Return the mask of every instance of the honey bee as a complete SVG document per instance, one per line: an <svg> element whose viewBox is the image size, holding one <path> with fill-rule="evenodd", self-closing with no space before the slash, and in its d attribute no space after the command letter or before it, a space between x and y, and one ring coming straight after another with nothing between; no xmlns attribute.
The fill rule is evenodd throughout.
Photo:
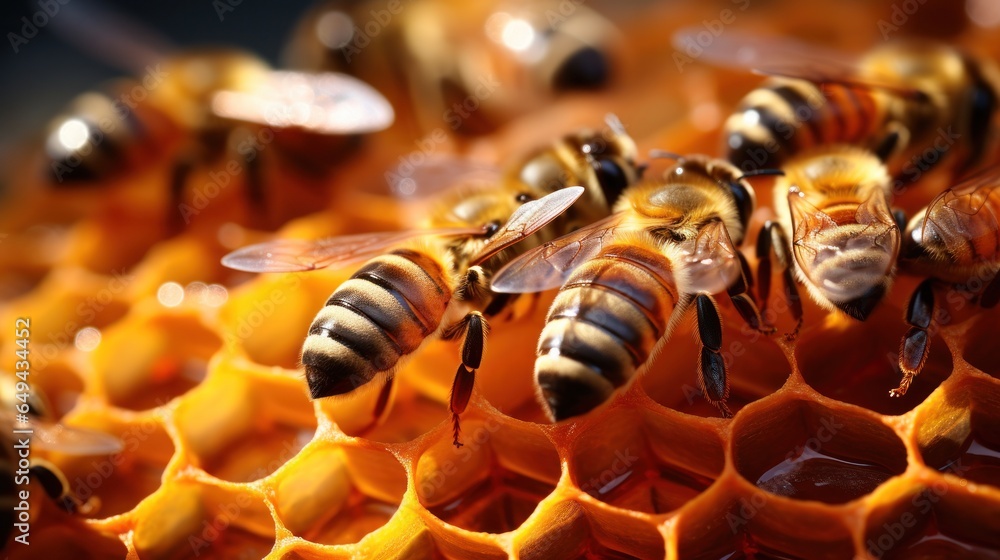
<svg viewBox="0 0 1000 560"><path fill-rule="evenodd" d="M787 336L794 338L802 324L803 312L795 282L803 284L814 301L830 310L837 309L858 320L864 321L888 291L892 283L900 242L901 219L889 209L892 182L886 167L875 154L865 149L841 145L816 149L797 156L781 168L785 175L776 179L773 198L778 220L765 222L757 239L758 279L761 308L766 311L771 279L772 253L781 270L786 298L796 323L795 330Z"/></svg>
<svg viewBox="0 0 1000 560"><path fill-rule="evenodd" d="M476 2L426 1L402 5L398 0L336 1L322 3L303 16L286 49L288 63L294 67L335 71L353 74L385 92L402 114L413 115L420 130L429 131L447 124L451 130L467 135L487 134L515 117L536 109L564 92L595 90L612 81L616 56L616 31L610 22L579 2Z"/></svg>
<svg viewBox="0 0 1000 560"><path fill-rule="evenodd" d="M505 266L493 279L493 291L520 293L559 288L538 343L535 375L541 401L554 421L584 414L609 399L614 390L627 384L669 335L675 323L692 304L696 311L700 341L699 382L706 398L725 416L732 416L726 402L728 391L727 369L722 356L722 323L713 294L725 291L744 320L754 329L769 333L748 290L746 262L737 248L742 242L755 204L754 192L741 171L729 163L704 156L677 156L677 164L659 180L644 180L623 192L610 217L526 252Z"/></svg>
<svg viewBox="0 0 1000 560"><path fill-rule="evenodd" d="M305 169L345 151L356 135L378 131L390 126L395 113L385 98L372 87L346 74L276 71L254 55L233 49L206 49L175 53L148 46L145 37L131 37L124 29L111 40L118 49L140 60L118 61L139 77L119 80L103 91L87 92L77 97L49 126L44 146L49 181L54 187L84 185L133 172L165 157L174 158L169 178L171 202L178 209L191 171L200 166L212 167L216 173L245 173L248 202L262 210L265 194L260 171L260 157L263 147L273 141L274 151ZM85 40L97 32L85 27L79 31ZM108 33L102 29L93 42L103 44Z"/></svg>
<svg viewBox="0 0 1000 560"><path fill-rule="evenodd" d="M376 422L386 406L395 367L402 358L416 350L424 340L438 332L444 339L461 339L462 354L451 393L450 408L453 419L455 445L460 447L459 418L470 400L476 373L484 354L490 319L507 309L513 298L508 294L496 294L489 289L491 274L518 252L572 230L599 215L607 215L616 196L639 177L640 169L635 164L635 146L615 118L608 118L613 131L610 137L588 131L572 134L510 168L498 185L471 191L464 189L447 194L423 230L343 236L316 242L279 241L246 247L226 256L222 263L232 268L258 272L305 271L370 258L366 264L336 290L312 323L303 347L302 362L311 395L317 399L350 392L376 379L384 383L375 411ZM569 209L579 197L582 203Z"/></svg>
<svg viewBox="0 0 1000 560"><path fill-rule="evenodd" d="M868 148L895 167L898 163L911 180L949 153L959 172L972 166L982 158L993 141L1000 88L1000 72L992 61L972 56L950 45L928 41L898 41L879 45L856 59L841 53L794 41L728 32L717 38L705 51L706 60L724 65L750 69L773 77L744 97L723 127L728 159L744 170L782 165L787 159L812 147L844 143ZM676 39L682 45L690 34L682 33Z"/></svg>
<svg viewBox="0 0 1000 560"><path fill-rule="evenodd" d="M928 277L917 288L909 300L905 319L910 328L903 338L899 352L899 365L904 377L898 387L890 391L890 396L901 396L905 394L915 376L922 370L930 351L930 330L935 318L934 287L939 284L949 284L978 298L979 306L992 309L1000 300L1000 191L1000 167L993 167L939 194L930 204L915 215L906 227L900 259L901 267L906 272Z"/></svg>
<svg viewBox="0 0 1000 560"><path fill-rule="evenodd" d="M69 427L52 421L48 406L39 394L20 390L14 377L6 377L0 384L0 403L4 408L0 416L0 430L3 441L3 449L0 453L0 470L4 474L0 501L3 505L3 523L0 542L5 544L16 526L27 522L19 516L22 510L26 514L30 502L21 495L32 477L38 482L48 498L70 512L87 511L95 506L90 502L82 502L72 494L69 483L58 467L36 456L40 451L54 451L68 455L85 456L108 455L120 452L123 446L117 438L97 431ZM30 420L26 423L15 417L15 409Z"/></svg>

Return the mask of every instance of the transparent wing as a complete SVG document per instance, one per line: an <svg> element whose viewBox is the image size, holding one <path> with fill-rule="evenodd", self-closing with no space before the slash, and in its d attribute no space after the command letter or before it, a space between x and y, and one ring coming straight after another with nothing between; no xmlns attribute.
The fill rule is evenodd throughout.
<svg viewBox="0 0 1000 560"><path fill-rule="evenodd" d="M952 255L961 255L969 251L974 261L997 261L1000 257L1000 188L1000 165L987 170L940 194L928 206L922 232L922 239L936 237L943 241Z"/></svg>
<svg viewBox="0 0 1000 560"><path fill-rule="evenodd" d="M322 134L353 134L373 132L387 128L394 120L394 112L388 101L376 90L364 82L347 75L335 73L309 73L286 71L269 71L248 91L221 90L213 98L211 106L214 113L223 117L280 128L298 127Z"/></svg>
<svg viewBox="0 0 1000 560"><path fill-rule="evenodd" d="M496 292L511 293L530 293L559 288L574 270L598 254L603 247L613 239L618 231L623 227L627 213L620 212L605 219L532 249L507 264L493 277L491 289Z"/></svg>
<svg viewBox="0 0 1000 560"><path fill-rule="evenodd" d="M391 194L400 199L409 199L422 198L454 188L464 188L499 184L501 177L501 171L498 167L466 158L442 154L433 154L425 157L422 163L413 165L406 161L396 166L393 171L387 174L387 185Z"/></svg>
<svg viewBox="0 0 1000 560"><path fill-rule="evenodd" d="M683 266L687 272L691 292L722 293L741 275L741 265L736 253L736 249L723 222L715 221L704 226L695 237L679 245L685 258Z"/></svg>
<svg viewBox="0 0 1000 560"><path fill-rule="evenodd" d="M889 90L905 95L922 95L917 89L903 87L899 84L878 81L862 77L859 58L839 51L792 39L743 33L730 29L708 41L703 34L708 32L704 28L696 27L683 29L674 35L675 48L682 49L694 44L704 49L697 59L719 66L749 71L759 74L806 80L818 84L836 83L855 88Z"/></svg>
<svg viewBox="0 0 1000 560"><path fill-rule="evenodd" d="M527 202L518 207L504 226L492 236L484 247L472 260L472 264L481 263L498 252L522 240L539 230L560 215L574 203L585 191L584 187L575 186L560 189L537 200Z"/></svg>
<svg viewBox="0 0 1000 560"><path fill-rule="evenodd" d="M868 286L858 280L863 278L876 279L890 274L895 264L901 240L900 232L892 216L884 193L878 191L858 206L853 223L839 223L807 201L797 189L790 189L788 198L793 224L793 254L801 270L813 283L823 286L827 293L845 300L860 296L856 291Z"/></svg>
<svg viewBox="0 0 1000 560"><path fill-rule="evenodd" d="M106 455L118 453L123 449L123 444L118 438L108 434L90 429L69 427L62 424L48 422L32 417L29 426L17 424L16 429L30 429L34 431L32 443L40 449L71 455L89 456L94 455Z"/></svg>
<svg viewBox="0 0 1000 560"><path fill-rule="evenodd" d="M485 232L483 227L447 228L390 232L380 232L341 236L320 240L280 240L256 244L236 250L223 257L222 264L233 269L251 272L297 272L321 269L337 264L342 264L367 259L403 242L423 236L435 235L451 237L481 235Z"/></svg>

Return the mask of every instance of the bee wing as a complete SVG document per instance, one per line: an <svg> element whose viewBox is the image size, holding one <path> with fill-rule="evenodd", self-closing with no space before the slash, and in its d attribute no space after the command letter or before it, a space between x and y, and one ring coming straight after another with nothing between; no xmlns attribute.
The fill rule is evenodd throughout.
<svg viewBox="0 0 1000 560"><path fill-rule="evenodd" d="M892 216L884 193L878 191L861 204L855 214L856 224L839 225L832 217L815 207L798 190L791 190L788 195L788 201L793 220L794 228L792 244L794 255L801 269L813 282L824 283L824 279L814 277L814 273L826 262L846 252L864 250L868 257L864 262L864 266L850 272L856 275L885 275L890 273L895 263L900 243L900 233ZM843 235L847 228L853 228L851 235Z"/></svg>
<svg viewBox="0 0 1000 560"><path fill-rule="evenodd" d="M682 50L694 44L704 49L697 58L718 66L754 72L758 74L806 80L818 84L836 83L855 88L890 90L903 95L916 96L923 95L918 90L897 84L863 78L858 57L832 49L791 39L745 33L729 30L709 40L704 37L705 29L695 27L683 29L674 35L674 46Z"/></svg>
<svg viewBox="0 0 1000 560"><path fill-rule="evenodd" d="M492 236L478 254L472 258L471 263L476 264L483 262L500 251L524 239L537 231L559 216L575 202L585 191L584 187L575 186L560 189L541 198L524 203L514 211L505 225Z"/></svg>
<svg viewBox="0 0 1000 560"><path fill-rule="evenodd" d="M426 155L422 163L415 165L405 162L400 163L391 173L387 173L387 183L391 194L400 199L416 199L438 194L452 188L499 184L501 177L501 171L498 167L466 158L442 154Z"/></svg>
<svg viewBox="0 0 1000 560"><path fill-rule="evenodd" d="M394 112L388 101L376 90L364 82L348 75L336 73L310 73L287 71L269 71L251 89L244 91L224 90L216 93L211 102L211 109L217 116L280 128L298 127L321 134L356 134L373 132L387 128L394 120Z"/></svg>
<svg viewBox="0 0 1000 560"><path fill-rule="evenodd" d="M622 225L627 214L620 212L600 221L532 249L513 260L505 266L493 277L491 289L496 292L507 293L532 293L557 288L563 285L574 270L598 254L606 242L611 240Z"/></svg>
<svg viewBox="0 0 1000 560"><path fill-rule="evenodd" d="M123 450L123 444L118 438L108 434L90 429L70 427L62 424L45 422L37 419L32 419L31 426L33 433L33 443L40 449L58 452L65 454L82 456L115 454Z"/></svg>
<svg viewBox="0 0 1000 560"><path fill-rule="evenodd" d="M995 166L940 194L928 205L922 232L924 236L929 235L928 228L934 227L933 234L941 237L947 246L954 250L959 250L974 247L994 248L991 254L987 248L986 253L974 252L978 260L995 261L1000 257L997 253L1000 242L989 244L969 244L979 239L997 239L1000 226L1000 166Z"/></svg>
<svg viewBox="0 0 1000 560"><path fill-rule="evenodd" d="M433 235L450 237L480 235L484 233L483 227L467 227L368 233L342 236L319 240L280 240L256 244L236 250L223 257L222 264L232 269L250 272L296 272L309 271L366 259L376 255L388 248L418 237Z"/></svg>
<svg viewBox="0 0 1000 560"><path fill-rule="evenodd" d="M721 293L731 286L738 276L742 273L741 264L737 256L737 250L724 223L720 221L714 221L702 227L697 236L681 244L680 248L684 255L683 266L687 274L691 292Z"/></svg>

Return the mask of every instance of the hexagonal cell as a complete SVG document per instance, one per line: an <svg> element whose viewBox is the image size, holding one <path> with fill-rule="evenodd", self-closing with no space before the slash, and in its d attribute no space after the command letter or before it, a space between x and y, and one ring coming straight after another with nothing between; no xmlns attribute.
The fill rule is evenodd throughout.
<svg viewBox="0 0 1000 560"><path fill-rule="evenodd" d="M962 346L963 346L962 356L969 364L981 371L996 378L1000 379L1000 346L996 345L995 332L995 327L1000 319L1000 306L993 309L978 309L978 315L963 338Z"/></svg>
<svg viewBox="0 0 1000 560"><path fill-rule="evenodd" d="M91 364L100 377L105 394L113 405L132 410L145 410L164 405L174 398L188 392L204 379L208 360L223 345L220 337L202 323L193 312L163 315L155 311L149 315L135 313L104 332L97 347L90 356Z"/></svg>
<svg viewBox="0 0 1000 560"><path fill-rule="evenodd" d="M37 370L45 363L53 361L59 352L73 348L76 334L85 327L103 328L124 316L130 307L126 299L126 291L131 281L129 276L121 273L110 276L98 275L78 269L54 269L35 290L18 299L9 302L2 313L5 324L13 325L16 317L30 317L31 351L33 365ZM9 335L5 332L2 339L6 339ZM11 359L4 355L4 360Z"/></svg>
<svg viewBox="0 0 1000 560"><path fill-rule="evenodd" d="M809 385L825 396L888 415L904 414L923 402L951 373L954 366L947 346L939 335L931 338L932 351L922 372L914 380L905 396L894 398L889 396L889 391L898 386L902 376L898 366L898 353L901 341L908 328L902 318L902 311L890 305L882 305L877 308L864 323L840 317L828 317L829 328L811 330L803 335L797 343L796 356L802 376Z"/></svg>
<svg viewBox="0 0 1000 560"><path fill-rule="evenodd" d="M899 496L894 502L875 505L865 521L863 543L868 556L879 559L940 558L959 558L994 559L1000 557L1000 509L996 505L996 497L968 491L963 481L954 482L941 479L921 485L911 485L899 489Z"/></svg>
<svg viewBox="0 0 1000 560"><path fill-rule="evenodd" d="M318 400L319 412L334 422L341 431L348 435L384 443L397 443L411 441L428 432L451 416L445 401L427 394L427 387L421 386L421 380L414 377L412 364L407 363L395 374L387 408L377 421L374 416L377 401L380 396L382 386L373 381L346 395Z"/></svg>
<svg viewBox="0 0 1000 560"><path fill-rule="evenodd" d="M723 356L727 365L730 390L727 406L735 413L748 404L773 393L782 387L791 373L791 366L782 349L765 335L744 328L744 323L725 301L719 306L723 314ZM713 418L720 418L720 412L704 398L697 372L700 347L693 334L697 328L693 315L689 314L638 380L650 398L666 407L689 414Z"/></svg>
<svg viewBox="0 0 1000 560"><path fill-rule="evenodd" d="M275 542L275 532L272 518L260 495L246 487L208 485L188 480L170 482L141 505L133 533L133 544L138 555L145 559L176 559L196 556L200 558L262 558L270 552Z"/></svg>
<svg viewBox="0 0 1000 560"><path fill-rule="evenodd" d="M66 421L69 426L98 431L117 437L122 442L122 451L116 455L92 456L54 452L49 458L63 471L74 497L86 506L86 514L90 517L109 517L130 511L144 498L160 487L162 475L174 452L174 446L158 415L151 413L142 416L126 418L95 411L72 414Z"/></svg>
<svg viewBox="0 0 1000 560"><path fill-rule="evenodd" d="M842 511L828 506L817 506L812 503L791 501L756 490L732 478L727 478L722 484L718 484L690 505L668 530L676 539L676 557L681 559L716 560L796 559L803 558L832 560L853 557L854 549L850 527L845 524ZM795 530L789 532L789 522L794 518Z"/></svg>
<svg viewBox="0 0 1000 560"><path fill-rule="evenodd" d="M305 449L277 474L272 484L278 516L292 533L314 543L333 545L357 543L366 535L382 527L393 517L403 497L398 487L400 477L405 488L405 473L396 459L386 452L379 456L379 468L397 481L389 483L390 489L380 484L377 491L371 492L371 486L358 484L352 477L347 455L343 449L328 444L318 443Z"/></svg>
<svg viewBox="0 0 1000 560"><path fill-rule="evenodd" d="M74 408L84 389L84 383L77 371L63 360L59 359L45 365L44 369L40 368L34 369L31 373L45 372L41 375L32 375L31 380L31 389L35 396L42 399L47 410L48 419L55 421L60 419Z"/></svg>
<svg viewBox="0 0 1000 560"><path fill-rule="evenodd" d="M981 484L987 484L1000 488L1000 388L996 384L977 379L969 379L959 390L961 395L930 404L917 419L921 424L931 426L947 426L947 429L918 430L917 445L925 464L933 469Z"/></svg>
<svg viewBox="0 0 1000 560"><path fill-rule="evenodd" d="M299 273L277 274L259 276L237 289L230 290L228 302L222 307L220 314L224 331L233 334L231 342L240 345L249 357L258 364L269 366L278 366L293 370L298 368L301 350L312 320L342 280L346 278L347 272L318 271L307 274Z"/></svg>
<svg viewBox="0 0 1000 560"><path fill-rule="evenodd" d="M462 421L462 448L456 448L449 437L442 437L421 454L416 466L415 481L419 502L442 521L465 530L497 534L513 531L529 517L542 499L551 494L559 475L559 461L555 450L537 427L496 417L484 419L469 413ZM514 455L515 446L521 446L517 453L521 458L513 462L503 460ZM524 452L525 446L536 451L529 454Z"/></svg>
<svg viewBox="0 0 1000 560"><path fill-rule="evenodd" d="M702 422L668 411L664 414L613 408L593 420L577 439L571 452L570 475L580 489L601 501L619 508L653 514L662 514L678 509L707 489L722 471L724 463L722 438L716 430Z"/></svg>
<svg viewBox="0 0 1000 560"><path fill-rule="evenodd" d="M771 400L735 419L732 437L733 460L737 470L747 481L770 493L799 500L814 500L831 504L841 504L863 497L887 480L904 472L907 466L906 449L895 433L876 418L863 412L837 408L828 408L817 402L786 397Z"/></svg>
<svg viewBox="0 0 1000 560"><path fill-rule="evenodd" d="M237 482L248 482L268 476L296 455L312 438L315 431L315 420L307 399L296 381L286 377L262 374L255 369L244 369L229 361L219 360L206 381L185 397L175 411L175 422L191 461L209 473L221 479Z"/></svg>

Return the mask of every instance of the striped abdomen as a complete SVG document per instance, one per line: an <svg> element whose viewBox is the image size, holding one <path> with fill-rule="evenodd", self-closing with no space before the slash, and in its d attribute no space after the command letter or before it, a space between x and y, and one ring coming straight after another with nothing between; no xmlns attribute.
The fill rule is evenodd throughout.
<svg viewBox="0 0 1000 560"><path fill-rule="evenodd" d="M623 386L631 379L637 368L647 360L655 344L664 334L678 297L670 260L652 247L622 243L605 248L599 255L576 270L560 290L551 308L539 342L536 370L536 378L551 416L556 420L583 414L607 400L615 389Z"/></svg>
<svg viewBox="0 0 1000 560"><path fill-rule="evenodd" d="M887 109L888 95L835 83L824 84L822 88L811 82L803 80L774 79L749 93L741 102L737 110L725 123L725 133L729 161L744 170L776 167L791 156L814 146L842 143L867 146L880 140L879 136L891 118Z"/></svg>
<svg viewBox="0 0 1000 560"><path fill-rule="evenodd" d="M346 393L394 367L402 356L414 351L425 338L437 330L452 295L451 281L441 262L427 254L407 249L400 249L371 260L336 290L314 319L303 347L302 360L312 397L319 398Z"/></svg>

